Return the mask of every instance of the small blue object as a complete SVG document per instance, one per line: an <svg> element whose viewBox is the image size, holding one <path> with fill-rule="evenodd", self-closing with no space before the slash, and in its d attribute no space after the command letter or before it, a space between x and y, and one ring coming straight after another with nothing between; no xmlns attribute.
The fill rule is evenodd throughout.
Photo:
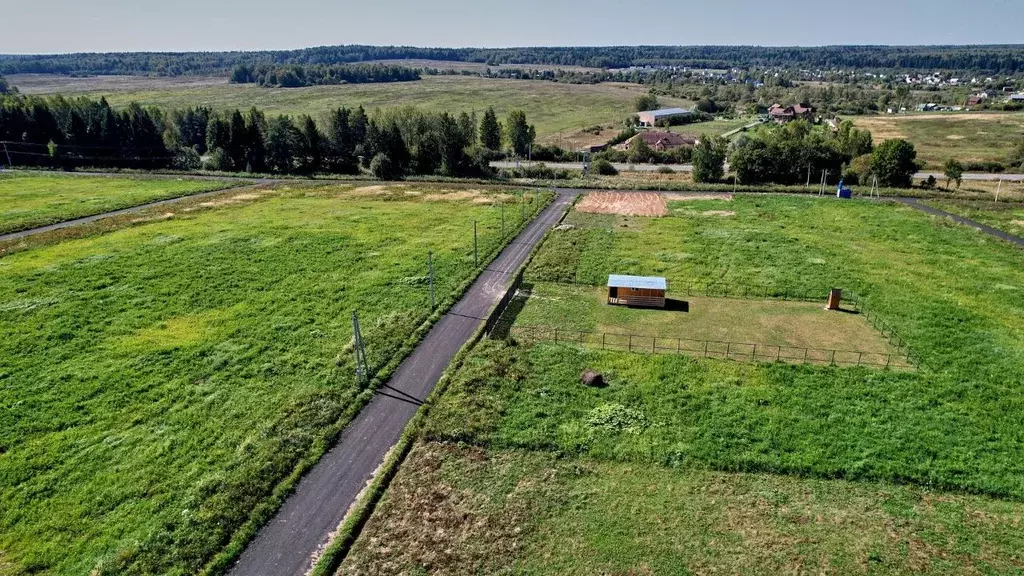
<svg viewBox="0 0 1024 576"><path fill-rule="evenodd" d="M844 181L840 180L837 191L837 197L843 199L848 199L852 198L852 189L843 186L843 182Z"/></svg>

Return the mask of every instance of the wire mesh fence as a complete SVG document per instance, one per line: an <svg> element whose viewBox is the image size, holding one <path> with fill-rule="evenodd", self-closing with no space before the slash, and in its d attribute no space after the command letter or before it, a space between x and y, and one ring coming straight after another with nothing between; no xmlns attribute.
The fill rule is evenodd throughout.
<svg viewBox="0 0 1024 576"><path fill-rule="evenodd" d="M545 326L515 326L510 329L510 336L522 340L538 342L570 343L593 349L656 354L675 354L740 361L771 362L839 366L862 366L908 370L916 367L906 353L848 350L709 340L701 340L661 336L581 331Z"/></svg>
<svg viewBox="0 0 1024 576"><path fill-rule="evenodd" d="M720 282L696 282L673 283L669 296L677 296L739 299L757 299L802 302L825 302L831 288L810 290L755 284ZM927 368L923 359L895 329L891 324L867 306L864 299L854 292L843 290L842 309L860 314L895 348L895 356L900 357L915 368ZM535 281L568 285L601 287L601 283L590 281L554 282L537 279ZM860 352L851 352L845 355L848 358ZM842 361L843 366L851 363L848 361ZM844 351L836 351L842 357Z"/></svg>

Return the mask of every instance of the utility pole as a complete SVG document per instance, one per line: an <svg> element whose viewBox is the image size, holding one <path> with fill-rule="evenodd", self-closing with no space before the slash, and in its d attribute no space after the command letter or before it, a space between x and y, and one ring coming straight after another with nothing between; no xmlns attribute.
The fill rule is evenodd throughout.
<svg viewBox="0 0 1024 576"><path fill-rule="evenodd" d="M811 165L808 165L807 177L807 181L806 186L809 188L810 183L811 179Z"/></svg>
<svg viewBox="0 0 1024 576"><path fill-rule="evenodd" d="M474 258L475 266L479 266L478 253L478 244L477 225L477 221L475 220L473 221L474 245Z"/></svg>
<svg viewBox="0 0 1024 576"><path fill-rule="evenodd" d="M1001 186L1003 179L1001 176L998 182L997 189L995 196L995 201L998 202L999 194L1000 196Z"/></svg>
<svg viewBox="0 0 1024 576"><path fill-rule="evenodd" d="M353 319L354 342L356 365L356 373L359 383L364 385L369 382L368 367L368 363L366 357L365 348L361 333L357 312L353 311L352 319Z"/></svg>
<svg viewBox="0 0 1024 576"><path fill-rule="evenodd" d="M430 291L431 307L432 311L436 306L435 294L434 275L434 270L432 262L432 251L428 251L429 282Z"/></svg>

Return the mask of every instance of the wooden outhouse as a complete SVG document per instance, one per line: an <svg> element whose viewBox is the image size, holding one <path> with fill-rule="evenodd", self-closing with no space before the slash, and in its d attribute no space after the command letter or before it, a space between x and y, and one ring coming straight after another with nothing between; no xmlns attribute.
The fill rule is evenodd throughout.
<svg viewBox="0 0 1024 576"><path fill-rule="evenodd" d="M648 277L617 275L610 275L608 282L608 304L634 307L665 308L666 304L666 295L667 285L664 277Z"/></svg>

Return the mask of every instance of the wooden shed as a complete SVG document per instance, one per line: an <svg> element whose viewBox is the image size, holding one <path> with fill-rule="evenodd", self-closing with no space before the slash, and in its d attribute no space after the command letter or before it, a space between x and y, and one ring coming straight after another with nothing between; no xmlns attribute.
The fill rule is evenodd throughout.
<svg viewBox="0 0 1024 576"><path fill-rule="evenodd" d="M667 284L664 277L648 277L617 275L610 275L608 282L608 304L636 307L665 308Z"/></svg>

